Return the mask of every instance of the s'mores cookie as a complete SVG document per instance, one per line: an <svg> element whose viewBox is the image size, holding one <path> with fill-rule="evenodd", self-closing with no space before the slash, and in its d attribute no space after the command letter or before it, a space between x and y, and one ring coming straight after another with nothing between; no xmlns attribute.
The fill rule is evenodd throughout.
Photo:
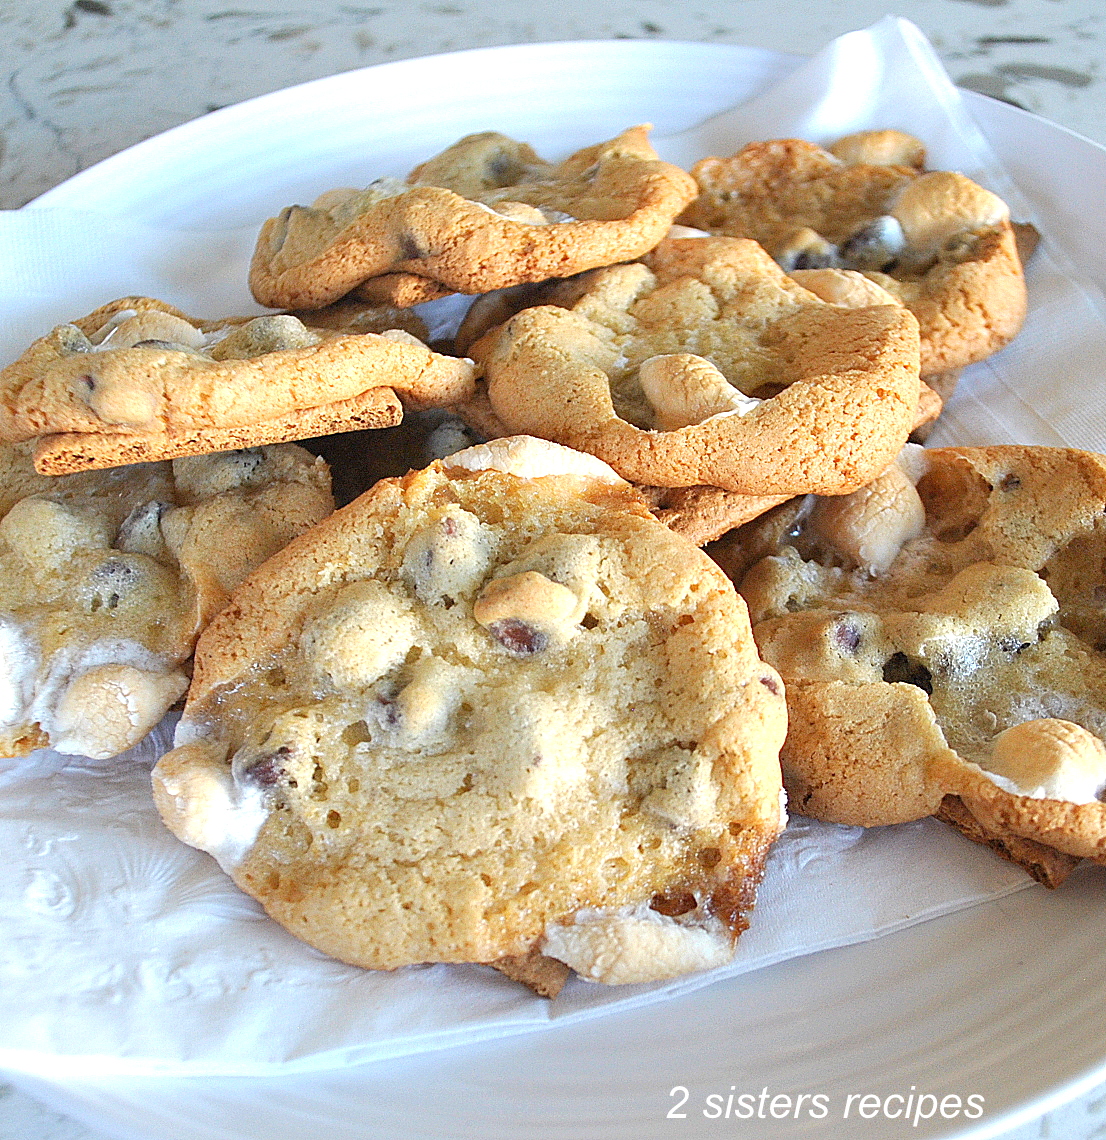
<svg viewBox="0 0 1106 1140"><path fill-rule="evenodd" d="M638 485L638 489L652 506L655 516L699 546L712 541L791 498L790 494L764 495L743 494L708 485L676 487ZM496 291L477 298L464 317L454 338L458 352L468 352L481 338L526 308L549 305L572 309L605 274L595 270L572 278ZM475 394L455 409L468 426L486 439L509 435L511 431L495 413L488 398L487 385L478 383ZM921 384L910 439L917 439L940 414L943 399L927 384ZM686 227L673 227L670 236L681 237L693 232ZM886 294L876 303L896 303Z"/></svg>
<svg viewBox="0 0 1106 1140"><path fill-rule="evenodd" d="M18 360L0 372L0 441L38 440L34 461L41 472L53 474L253 446L401 422L404 407L415 409L452 403L472 392L472 363L435 353L404 329L363 333L364 313L350 315L354 329L333 326L344 314L325 313L319 327L310 327L291 314L201 322L151 298L125 297L38 339Z"/></svg>
<svg viewBox="0 0 1106 1140"><path fill-rule="evenodd" d="M632 489L601 461L542 441L518 437L475 447L377 487L294 543L250 578L205 633L175 747L154 769L154 798L168 826L184 841L212 853L236 882L294 934L340 960L382 970L422 962L489 963L531 980L542 959L555 959L595 982L624 983L656 980L725 963L747 919L768 848L782 827L778 751L786 727L782 685L755 652L743 604L712 560L654 520Z"/></svg>
<svg viewBox="0 0 1106 1140"><path fill-rule="evenodd" d="M1085 452L1031 446L924 450L913 447L882 477L852 496L795 501L725 540L715 550L749 602L757 644L787 683L790 727L781 761L793 811L836 822L873 827L937 814L1056 882L1081 857L1106 862L1106 622L1102 601L1106 591L1106 458Z"/></svg>
<svg viewBox="0 0 1106 1140"><path fill-rule="evenodd" d="M492 131L468 136L413 170L405 181L384 177L363 190L329 190L308 207L291 206L262 226L250 271L250 287L260 304L280 308L317 308L350 294L376 302L407 306L452 292L481 293L525 282L540 281L635 258L659 243L677 214L695 197L695 183L684 170L660 160L648 141L648 127L638 125L608 141L584 148L558 164L543 161L530 147Z"/></svg>
<svg viewBox="0 0 1106 1140"><path fill-rule="evenodd" d="M556 304L525 308L467 348L483 369L489 408L508 431L532 433L599 456L632 482L655 487L709 486L753 496L849 492L877 475L897 455L917 418L919 399L917 321L894 301L852 310L826 303L788 278L755 241L724 237L668 238L641 262L606 268L563 283Z"/></svg>
<svg viewBox="0 0 1106 1140"><path fill-rule="evenodd" d="M956 172L923 170L924 150L919 140L892 130L848 136L827 149L795 138L750 143L730 158L704 158L692 168L701 192L680 220L711 232L751 238L761 243L786 271L829 303L870 305L872 289L881 289L899 299L917 317L921 332L921 373L923 378L946 373L990 356L1015 336L1026 315L1026 293L1015 233L1007 205L996 195Z"/></svg>
<svg viewBox="0 0 1106 1140"><path fill-rule="evenodd" d="M245 576L294 537L329 514L332 507L326 466L296 446L285 445L56 477L42 476L33 469L30 444L0 445L0 756L18 756L40 747L97 758L111 757L135 745L183 694L188 684L188 664L198 633Z"/></svg>

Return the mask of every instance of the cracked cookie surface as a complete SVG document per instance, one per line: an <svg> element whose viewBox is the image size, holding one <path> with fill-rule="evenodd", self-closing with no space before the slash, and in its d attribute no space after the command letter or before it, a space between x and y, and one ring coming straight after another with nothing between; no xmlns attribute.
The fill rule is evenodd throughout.
<svg viewBox="0 0 1106 1140"><path fill-rule="evenodd" d="M61 752L104 758L124 751L139 741L188 688L187 666L197 635L244 577L283 545L331 512L332 504L326 467L298 447L285 445L58 477L41 476L33 469L29 444L0 445L0 754L13 757L47 745Z"/></svg>
<svg viewBox="0 0 1106 1140"><path fill-rule="evenodd" d="M374 969L431 961L488 963L542 953L599 982L656 980L726 962L752 903L768 847L782 828L778 750L786 726L782 685L754 651L743 603L711 560L654 520L632 489L597 459L525 437L480 445L397 480L385 480L253 575L204 636L176 747L154 769L155 799L168 825L183 840L206 850L287 929L333 956Z"/></svg>
<svg viewBox="0 0 1106 1140"><path fill-rule="evenodd" d="M957 797L989 839L1028 839L1076 858L1106 859L1106 746L1106 619L1104 615L1106 540L1106 460L1092 453L1045 448L1008 446L924 451L916 447L868 489L840 499L796 500L723 541L717 552L749 603L760 652L781 671L787 685L791 727L781 760L793 810L837 822L874 826L940 813L946 796Z"/></svg>
<svg viewBox="0 0 1106 1140"><path fill-rule="evenodd" d="M648 141L648 127L628 128L614 139L585 148L558 164L545 162L528 146L491 131L468 136L413 170L406 181L382 179L363 190L326 191L311 207L293 206L263 225L250 271L250 287L259 303L280 308L317 308L355 291L376 301L410 305L452 292L475 293L567 275L637 257L658 243L675 217L695 196L695 183L685 171L660 160Z"/></svg>
<svg viewBox="0 0 1106 1140"><path fill-rule="evenodd" d="M1025 285L1009 210L999 198L957 172L921 170L920 143L898 132L864 132L868 135L897 136L890 147L883 140L850 135L828 150L795 138L751 143L729 158L704 158L692 168L701 192L680 220L712 232L752 238L761 243L786 270L829 302L857 304L858 278L893 295L916 315L921 329L921 376L945 373L987 357L1007 343L1020 328L1026 313Z"/></svg>
<svg viewBox="0 0 1106 1140"><path fill-rule="evenodd" d="M528 308L480 337L469 350L484 369L490 409L508 431L533 433L599 456L630 480L648 486L687 487L706 485L754 496L847 492L883 471L904 443L918 414L919 392L916 320L896 303L849 310L825 303L787 277L754 241L724 237L668 238L641 262L599 270L559 284L556 304Z"/></svg>

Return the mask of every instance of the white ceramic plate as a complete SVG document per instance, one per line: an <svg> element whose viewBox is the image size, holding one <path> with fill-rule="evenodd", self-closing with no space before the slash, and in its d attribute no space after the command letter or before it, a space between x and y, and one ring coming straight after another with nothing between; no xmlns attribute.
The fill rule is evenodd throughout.
<svg viewBox="0 0 1106 1140"><path fill-rule="evenodd" d="M1078 877L1056 896L1033 890L870 943L809 956L646 1009L500 1042L327 1074L272 1080L112 1079L55 1085L16 1077L29 1090L97 1127L157 1140L369 1140L377 1137L631 1140L730 1133L752 1137L993 1137L1106 1077L1106 1028L1099 1014L1106 996L1106 918L1096 881ZM217 112L117 155L49 192L35 204L115 213L178 228L246 225L332 185L359 184L385 173L399 174L464 131L497 126L553 156L639 121L653 121L659 135L683 129L790 71L795 59L724 45L619 42L498 48L398 63L333 77ZM1099 282L1106 278L1106 215L1098 188L1106 183L1106 152L1070 133L1002 104L968 96L997 152L1043 220L1081 216L1088 238L1080 265ZM927 1120L860 1116L859 1096L868 1094L892 1111L925 1095L960 1097ZM755 1097L752 1120L723 1116L730 1093ZM984 1098L981 1118L964 1118L971 1095ZM772 1096L789 1097L787 1114L771 1117Z"/></svg>

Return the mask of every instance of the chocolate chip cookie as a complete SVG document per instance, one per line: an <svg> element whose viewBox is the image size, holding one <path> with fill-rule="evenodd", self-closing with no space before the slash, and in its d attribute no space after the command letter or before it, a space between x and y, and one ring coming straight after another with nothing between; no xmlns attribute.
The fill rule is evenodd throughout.
<svg viewBox="0 0 1106 1140"><path fill-rule="evenodd" d="M471 135L414 169L406 180L383 178L363 190L328 190L310 206L291 206L262 226L250 271L250 287L260 304L278 308L318 308L351 293L375 301L408 306L452 292L481 293L525 282L540 281L634 258L656 246L677 214L695 197L695 182L682 169L661 161L649 143L647 126L636 126L610 140L581 149L560 163L545 162L527 145L492 131Z"/></svg>
<svg viewBox="0 0 1106 1140"><path fill-rule="evenodd" d="M169 827L184 841L207 851L283 925L327 954L374 969L426 962L509 963L516 976L538 956L566 963L587 979L609 983L652 981L726 962L747 919L768 848L782 827L778 751L786 727L782 685L754 650L743 604L711 559L654 520L634 490L598 459L524 436L480 445L375 488L283 551L252 577L205 633L175 747L154 769L155 800Z"/></svg>
<svg viewBox="0 0 1106 1140"><path fill-rule="evenodd" d="M919 141L899 132L863 132L825 149L800 139L780 139L751 143L733 156L704 158L692 168L701 192L680 220L711 232L754 238L806 287L834 304L872 304L859 294L874 284L897 298L917 316L921 331L921 376L945 373L988 357L1008 342L1020 328L1026 314L1026 293L1016 239L1005 202L958 172L922 170L924 151Z"/></svg>
<svg viewBox="0 0 1106 1140"><path fill-rule="evenodd" d="M329 514L332 508L327 467L298 447L283 445L56 477L42 476L32 466L30 444L0 445L0 755L17 756L47 745L63 753L105 758L129 749L150 730L188 687L188 664L198 634L244 577L290 540Z"/></svg>
<svg viewBox="0 0 1106 1140"><path fill-rule="evenodd" d="M200 322L153 298L127 297L113 302L38 339L18 360L0 372L0 441L40 440L34 457L39 471L52 474L238 448L399 423L404 409L448 404L472 392L472 363L435 353L405 329L363 333L364 311L347 313L353 325L335 328L336 315L328 311L317 328L290 314Z"/></svg>
<svg viewBox="0 0 1106 1140"><path fill-rule="evenodd" d="M795 500L723 541L715 551L748 600L759 647L786 679L791 728L781 758L792 810L818 818L868 827L939 814L998 847L1029 841L1070 857L1106 860L1106 746L1106 583L1106 458L1092 453L1036 446L922 450L912 447L884 476L850 497Z"/></svg>

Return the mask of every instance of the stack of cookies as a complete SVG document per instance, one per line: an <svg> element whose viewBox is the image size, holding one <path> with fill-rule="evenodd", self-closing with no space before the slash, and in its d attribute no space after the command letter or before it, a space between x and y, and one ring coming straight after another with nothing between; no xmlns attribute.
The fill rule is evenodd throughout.
<svg viewBox="0 0 1106 1140"><path fill-rule="evenodd" d="M914 443L939 414L960 369L998 350L1019 330L1026 304L1017 232L1001 199L955 172L927 171L921 143L896 131L863 132L824 149L795 139L766 141L684 171L659 160L641 126L554 163L495 132L469 136L399 179L327 192L263 225L248 280L269 317L195 319L151 298L125 297L50 333L0 375L3 466L0 559L18 567L0 622L4 684L0 726L10 755L42 746L107 758L126 750L187 693L174 747L154 768L154 801L170 829L206 852L291 932L339 959L377 970L424 962L486 963L552 997L571 972L602 983L651 982L725 963L748 921L768 853L790 810L866 827L936 814L1055 885L1080 858L1106 859L1106 685L1100 685L1106 465L1093 455L1032 448L924 451ZM412 306L457 292L476 297L452 340L432 344ZM328 467L291 440L331 459L344 506L332 513Z"/></svg>

